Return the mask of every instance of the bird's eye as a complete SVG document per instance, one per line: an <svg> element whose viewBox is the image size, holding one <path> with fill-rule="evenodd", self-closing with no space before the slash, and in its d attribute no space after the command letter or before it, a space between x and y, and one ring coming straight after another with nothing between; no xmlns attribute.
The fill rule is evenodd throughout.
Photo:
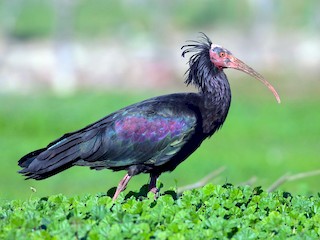
<svg viewBox="0 0 320 240"><path fill-rule="evenodd" d="M221 52L220 51L219 56L223 58L226 57L226 53L225 52Z"/></svg>

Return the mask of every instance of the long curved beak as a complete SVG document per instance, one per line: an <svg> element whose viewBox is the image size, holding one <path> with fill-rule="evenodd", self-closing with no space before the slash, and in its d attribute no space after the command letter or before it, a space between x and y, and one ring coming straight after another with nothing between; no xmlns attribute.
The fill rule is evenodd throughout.
<svg viewBox="0 0 320 240"><path fill-rule="evenodd" d="M227 67L229 68L233 68L244 72L260 81L266 86L268 87L275 97L278 103L282 102L281 101L279 95L273 86L261 75L253 69L240 60L233 56L229 58L229 62L227 63Z"/></svg>

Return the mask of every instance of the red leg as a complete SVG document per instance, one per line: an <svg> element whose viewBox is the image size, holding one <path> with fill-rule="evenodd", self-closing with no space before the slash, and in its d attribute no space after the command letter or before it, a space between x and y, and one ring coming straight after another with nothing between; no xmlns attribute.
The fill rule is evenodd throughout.
<svg viewBox="0 0 320 240"><path fill-rule="evenodd" d="M115 193L113 197L113 201L115 201L120 193L124 190L125 190L126 187L128 183L132 176L131 176L128 174L127 173L124 177L119 183Z"/></svg>
<svg viewBox="0 0 320 240"><path fill-rule="evenodd" d="M151 172L150 176L149 191L149 192L153 192L155 195L155 199L157 199L157 195L159 191L156 187L156 183L159 176L159 174L152 174Z"/></svg>

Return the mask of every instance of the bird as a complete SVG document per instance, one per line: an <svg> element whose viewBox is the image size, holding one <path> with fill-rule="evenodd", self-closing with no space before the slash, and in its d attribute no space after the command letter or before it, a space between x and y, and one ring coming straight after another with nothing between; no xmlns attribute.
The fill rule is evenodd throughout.
<svg viewBox="0 0 320 240"><path fill-rule="evenodd" d="M187 54L191 54L188 63L189 67L185 74L185 85L195 85L199 92L188 92L176 93L154 97L131 105L114 112L95 122L77 131L67 133L50 143L45 147L31 152L24 156L17 163L22 169L18 172L28 179L40 180L45 179L74 166L86 166L96 170L109 169L116 171L125 170L126 174L119 183L113 196L113 200L117 199L120 193L126 189L128 183L132 177L141 173L150 174L149 191L157 196L159 191L156 186L157 179L163 172L172 171L198 148L204 140L210 137L221 128L227 116L231 101L231 92L229 82L223 69L230 68L244 72L265 84L274 95L279 104L281 99L274 87L257 72L233 55L230 51L223 47L213 43L204 32L196 40L189 40L181 48L183 58Z"/></svg>

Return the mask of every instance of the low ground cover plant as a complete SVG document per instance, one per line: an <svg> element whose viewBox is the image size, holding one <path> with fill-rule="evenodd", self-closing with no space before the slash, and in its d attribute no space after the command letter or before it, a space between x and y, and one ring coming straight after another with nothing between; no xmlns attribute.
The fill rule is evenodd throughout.
<svg viewBox="0 0 320 240"><path fill-rule="evenodd" d="M268 193L260 188L242 187L237 187L227 184L222 186L209 184L202 188L186 191L180 196L176 195L175 191L165 191L156 201L151 193L147 194L145 190L146 186L142 187L139 192L129 192L126 196L122 194L117 201L113 202L111 198L114 188L105 194L68 197L62 194L39 198L31 198L25 201L20 200L2 201L0 209L0 239L7 239L200 239L221 239L225 238L244 239L286 239L291 238L316 239L320 238L320 196L293 196L289 193L280 191L273 193Z"/></svg>

